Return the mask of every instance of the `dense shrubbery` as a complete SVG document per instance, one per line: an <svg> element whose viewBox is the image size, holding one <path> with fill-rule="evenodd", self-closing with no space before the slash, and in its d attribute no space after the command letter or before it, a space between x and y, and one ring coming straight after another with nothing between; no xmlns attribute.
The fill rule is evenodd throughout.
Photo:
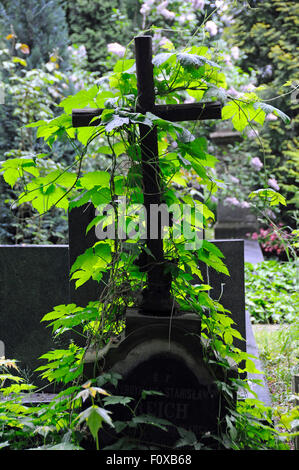
<svg viewBox="0 0 299 470"><path fill-rule="evenodd" d="M12 55L24 58L24 50L26 55L27 65L30 69L41 67L46 63L54 53L62 60L63 67L67 67L67 62L68 30L64 11L61 0L0 0L0 24L3 36L11 35L12 39L10 46ZM23 46L15 47L20 43L28 46L28 50Z"/></svg>
<svg viewBox="0 0 299 470"><path fill-rule="evenodd" d="M294 322L298 314L299 308L299 294L297 288L297 274L298 267L296 262L287 262L283 263L276 260L270 260L254 265L247 263L245 267L246 297L246 306L253 322L258 323L273 323Z"/></svg>
<svg viewBox="0 0 299 470"><path fill-rule="evenodd" d="M298 115L299 101L298 96L299 74L297 62L299 5L296 1L266 0L248 1L252 8L244 8L239 5L234 5L230 11L235 21L228 27L225 35L229 43L240 48L244 52L239 61L240 66L246 71L255 69L257 73L256 86L263 86L262 97L269 103L285 111L293 119L290 124L283 126L271 112L267 124L260 130L257 138L246 141L243 147L245 151L258 158L264 164L265 180L272 180L288 200L288 205L284 213L285 220L294 227L295 223L291 211L299 207L298 198Z"/></svg>

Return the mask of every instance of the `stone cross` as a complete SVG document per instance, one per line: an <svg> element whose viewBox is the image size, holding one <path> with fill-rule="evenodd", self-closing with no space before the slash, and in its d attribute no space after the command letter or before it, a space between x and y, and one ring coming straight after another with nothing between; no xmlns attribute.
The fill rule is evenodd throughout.
<svg viewBox="0 0 299 470"><path fill-rule="evenodd" d="M143 181L144 206L147 214L147 236L146 245L152 257L143 252L137 262L142 270L147 272L147 287L143 292L143 297L140 309L141 313L159 316L169 316L174 312L175 306L170 294L171 288L171 273L164 273L167 262L164 257L163 240L160 228L158 226L158 239L150 238L150 208L152 204L159 206L162 198L161 189L158 150L157 127L150 128L144 124L139 124L141 143L141 162ZM156 105L153 73L152 52L152 37L146 35L135 37L136 70L138 95L136 111L146 115L148 111L163 119L174 122L196 120L221 119L221 104L217 102L170 105ZM100 117L103 109L74 109L72 115L73 127L96 126L101 122ZM100 119L94 119L97 115Z"/></svg>

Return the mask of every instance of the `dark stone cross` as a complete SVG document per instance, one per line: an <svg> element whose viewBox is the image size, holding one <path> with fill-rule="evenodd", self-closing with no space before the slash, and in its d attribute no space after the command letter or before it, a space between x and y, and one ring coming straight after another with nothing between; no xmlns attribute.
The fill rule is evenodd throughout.
<svg viewBox="0 0 299 470"><path fill-rule="evenodd" d="M144 124L139 124L141 143L141 161L143 180L144 205L147 216L147 236L146 245L152 256L143 253L137 262L142 270L147 272L147 287L143 292L143 297L140 309L140 313L158 316L168 316L174 313L174 302L171 296L171 272L165 273L167 262L164 257L163 244L160 221L158 229L158 239L153 239L150 235L150 208L152 204L158 207L162 201L162 194L158 152L157 127L150 128ZM156 105L153 73L152 52L152 36L140 36L135 38L136 69L138 97L136 111L145 114L149 112L163 119L174 122L196 120L221 119L221 104L217 102L170 105ZM101 121L100 116L103 109L74 109L72 115L73 127L81 127L98 125ZM100 119L94 119L97 115Z"/></svg>

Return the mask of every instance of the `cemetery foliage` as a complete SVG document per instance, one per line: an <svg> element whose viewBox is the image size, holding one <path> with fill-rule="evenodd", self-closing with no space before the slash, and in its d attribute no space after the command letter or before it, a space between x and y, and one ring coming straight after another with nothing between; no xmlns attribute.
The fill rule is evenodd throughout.
<svg viewBox="0 0 299 470"><path fill-rule="evenodd" d="M292 323L296 321L299 305L299 297L297 289L297 267L296 262L281 263L277 260L273 259L271 260L262 262L255 266L248 263L245 266L246 292L246 305L250 314L252 322L257 323Z"/></svg>
<svg viewBox="0 0 299 470"><path fill-rule="evenodd" d="M29 387L17 376L10 373L16 367L13 361L2 361L1 390L10 399L1 402L0 418L6 421L2 430L2 446L18 447L26 436L25 446L47 448L79 448L89 430L99 450L102 425L114 427L120 436L119 447L143 446L138 430L145 423L167 430L168 423L153 417L136 417L132 408L132 421L113 423L111 412L117 403L130 408L130 397L117 397L109 395L104 388L107 382L116 382L120 377L106 375L95 378L84 384L80 383L87 349L91 345L97 348L99 354L108 347L111 337L123 330L123 316L126 308L134 305L141 289L147 284L145 275L135 262L144 248L143 240L139 237L125 241L117 237L117 227L123 223L122 230L135 227L140 206L143 202L139 124L145 124L151 128L158 125L159 152L163 197L165 204L190 205L191 211L188 222L190 232L195 233L199 227L195 209L199 207L203 217L199 228L204 228L208 220L214 217L206 202L222 183L213 172L217 159L208 152L207 142L195 125L192 131L181 125L159 118L150 112L144 115L135 111L137 93L134 60L123 58L116 63L113 70L98 83L62 100L59 105L63 113L51 119L43 117L25 128L31 130L37 129L37 138L44 140L51 150L60 141L67 140L74 150L74 159L64 166L44 153L35 153L9 158L2 167L3 176L13 188L16 184L22 186L15 205L29 204L42 215L55 207L67 211L88 203L96 208L102 204L112 204L113 214L96 216L86 231L100 223L107 227L113 220L116 227L116 237L100 240L78 257L71 269L70 276L78 288L89 280L105 281L105 288L99 292L99 300L82 307L73 304L57 306L43 318L52 329L55 338L69 332L74 338L68 349L51 351L41 357L47 362L38 368L43 378L63 386L63 391L48 405L28 407L21 403L19 394ZM252 357L233 346L234 337L241 339L229 314L220 303L209 296L210 285L204 284L198 265L201 261L212 269L229 275L220 250L205 240L193 250L186 249L184 236L177 238L173 236L175 225L170 229L170 237L164 240L164 251L172 277L172 292L182 311L193 311L201 317L206 362L212 366L215 361L225 372L230 370L232 361L238 365L239 371L256 372ZM182 102L190 96L199 101L209 96L217 98L227 87L226 78L214 51L205 46L194 46L181 50L168 48L153 58L157 102L168 104ZM287 448L284 435L272 427L271 410L254 399L241 400L235 409L233 397L237 390L250 388L248 383L240 378L216 383L232 405L226 420L226 432L213 437L220 447L236 449L255 448ZM250 91L235 99L226 98L222 118L232 121L233 126L242 133L252 122L262 125L269 109L256 93ZM73 109L82 107L102 108L101 123L93 127L73 128L71 114ZM105 157L107 164L105 169L88 171L85 160L91 157L88 148L100 139L100 146L94 146L93 158ZM285 203L283 196L273 190L255 191L251 196L272 204ZM179 430L181 438L177 445L199 449L205 447L204 442L197 442L192 434ZM201 202L193 198L187 183L191 176L205 188L205 199ZM118 218L118 201L126 196L127 206L136 208L123 221ZM137 429L135 442L124 440L126 428ZM85 338L86 346L82 348L76 344L76 333ZM280 118L289 119L278 109L271 106L271 111ZM189 283L196 276L199 281L193 286ZM82 412L82 402L91 404Z"/></svg>
<svg viewBox="0 0 299 470"><path fill-rule="evenodd" d="M258 158L264 168L260 171L261 167L256 169L259 178L262 177L269 186L278 188L289 202L280 215L284 222L294 227L297 221L293 219L294 211L298 211L298 108L299 104L298 95L299 76L297 61L298 39L298 15L299 11L298 2L294 1L271 0L262 2L258 1L248 2L251 8L242 8L235 2L231 2L229 13L234 19L231 25L224 30L224 36L231 46L240 48L242 52L237 62L245 72L255 69L256 79L254 85L261 88L261 94L266 104L274 105L284 111L292 118L292 123L282 126L270 109L264 127L258 130L259 134L243 142L241 148L244 152L243 159L247 154Z"/></svg>

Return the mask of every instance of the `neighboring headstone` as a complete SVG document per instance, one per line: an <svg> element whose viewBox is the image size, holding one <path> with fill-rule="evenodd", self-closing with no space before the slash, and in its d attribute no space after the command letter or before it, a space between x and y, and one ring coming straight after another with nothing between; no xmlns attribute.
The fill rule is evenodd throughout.
<svg viewBox="0 0 299 470"><path fill-rule="evenodd" d="M199 264L199 268L201 269L205 282L212 286L210 293L211 297L215 300L219 300L222 305L231 312L231 316L235 323L234 328L237 329L245 341L235 339L235 346L246 352L246 331L245 308L245 292L244 269L244 240L237 240L209 240L213 243L220 249L224 256L223 261L226 265L230 275L228 276L202 264Z"/></svg>
<svg viewBox="0 0 299 470"><path fill-rule="evenodd" d="M92 247L97 240L94 226L86 235L86 230L89 223L91 222L95 215L95 210L93 204L86 204L82 206L71 210L68 215L69 237L69 268L71 268L78 256L84 253L86 249ZM70 280L70 300L81 307L87 306L88 302L97 300L99 296L99 286L96 281L90 280L78 288L76 289L74 280Z"/></svg>
<svg viewBox="0 0 299 470"><path fill-rule="evenodd" d="M61 347L59 341L53 341L51 329L46 327L46 323L41 323L42 317L53 309L56 305L69 303L68 260L68 246L32 246L9 245L0 247L0 339L3 343L6 359L15 359L19 361L19 368L31 377L34 369L42 364L42 361L38 361L38 357L52 349ZM40 384L36 373L33 378Z"/></svg>
<svg viewBox="0 0 299 470"><path fill-rule="evenodd" d="M250 263L255 264L261 262L265 261L264 260L263 254L259 243L257 240L244 240L244 261Z"/></svg>
<svg viewBox="0 0 299 470"><path fill-rule="evenodd" d="M217 207L217 221L214 227L214 231L215 239L234 239L247 238L247 234L257 231L257 220L254 214L253 215L249 208L243 208L238 206L234 206L230 204L226 205L220 200Z"/></svg>

